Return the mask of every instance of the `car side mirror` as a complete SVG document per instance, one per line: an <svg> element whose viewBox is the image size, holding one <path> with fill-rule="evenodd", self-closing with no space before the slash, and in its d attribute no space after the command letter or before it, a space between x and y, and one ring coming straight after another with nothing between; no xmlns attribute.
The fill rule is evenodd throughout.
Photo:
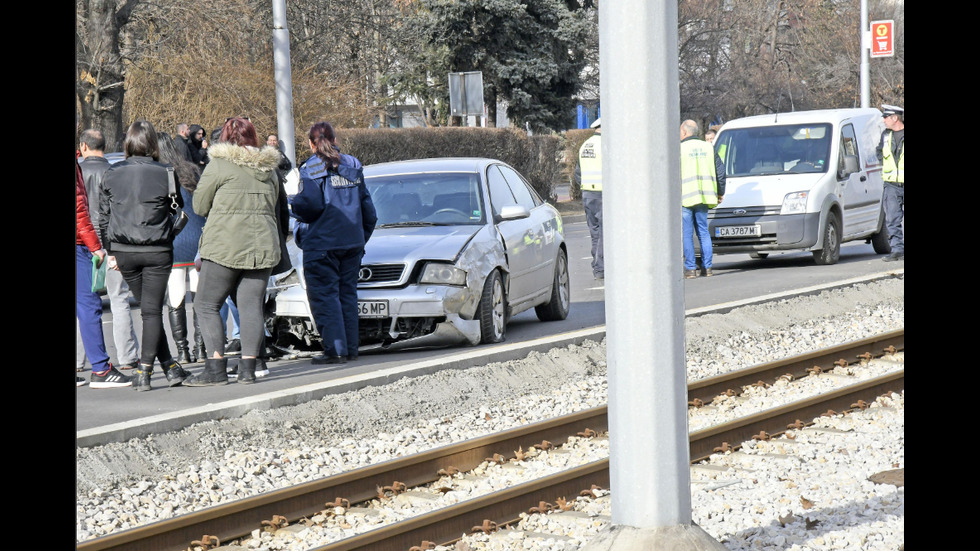
<svg viewBox="0 0 980 551"><path fill-rule="evenodd" d="M859 166L858 159L856 155L845 155L843 161L844 159L844 166L840 171L839 178L845 178L851 174L859 171Z"/></svg>
<svg viewBox="0 0 980 551"><path fill-rule="evenodd" d="M499 219L502 221L526 218L530 216L528 209L520 205L509 205L501 208Z"/></svg>

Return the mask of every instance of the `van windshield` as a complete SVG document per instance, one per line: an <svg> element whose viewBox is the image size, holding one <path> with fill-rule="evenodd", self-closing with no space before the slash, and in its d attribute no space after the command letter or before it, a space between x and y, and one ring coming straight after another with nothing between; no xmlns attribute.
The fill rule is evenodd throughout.
<svg viewBox="0 0 980 551"><path fill-rule="evenodd" d="M748 128L724 129L715 140L715 149L726 165L726 177L734 177L754 175L773 175L793 173L823 173L828 170L832 130L830 123L818 124L768 126Z"/></svg>

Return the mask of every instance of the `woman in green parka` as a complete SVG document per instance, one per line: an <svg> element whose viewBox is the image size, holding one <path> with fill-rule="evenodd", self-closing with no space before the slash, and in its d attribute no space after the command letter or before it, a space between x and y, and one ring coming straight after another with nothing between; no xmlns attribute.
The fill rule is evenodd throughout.
<svg viewBox="0 0 980 551"><path fill-rule="evenodd" d="M236 296L241 319L242 354L238 370L238 382L254 383L256 359L263 345L264 334L263 301L271 270L279 263L281 255L277 208L287 208L278 201L280 186L276 172L280 157L278 149L268 146L260 147L254 126L245 117L228 118L222 128L221 140L208 148L210 161L202 174L193 199L194 211L207 218L199 244L201 267L195 304L206 348L212 355L206 359L204 371L184 381L185 386L207 386L228 384L227 359L222 357L226 331L218 310L230 295Z"/></svg>

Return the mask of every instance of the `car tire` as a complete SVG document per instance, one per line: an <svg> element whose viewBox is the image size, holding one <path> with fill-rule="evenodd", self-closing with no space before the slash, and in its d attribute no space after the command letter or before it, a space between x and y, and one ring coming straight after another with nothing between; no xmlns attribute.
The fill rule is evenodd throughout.
<svg viewBox="0 0 980 551"><path fill-rule="evenodd" d="M498 270L493 270L486 279L481 297L478 313L481 331L481 343L485 344L502 342L505 338L506 320L506 302L502 279Z"/></svg>
<svg viewBox="0 0 980 551"><path fill-rule="evenodd" d="M884 222L884 213L882 210L881 221L881 226L878 232L872 235L870 239L874 252L878 254L887 254L891 252L891 248L889 240L889 235L887 227Z"/></svg>
<svg viewBox="0 0 980 551"><path fill-rule="evenodd" d="M827 222L823 231L823 248L812 252L814 260L818 265L832 265L838 262L840 255L841 224L837 215L829 212Z"/></svg>
<svg viewBox="0 0 980 551"><path fill-rule="evenodd" d="M564 250L560 250L555 265L555 272L553 286L549 302L535 307L535 313L540 321L558 321L566 319L570 308L570 284L568 270L567 256Z"/></svg>

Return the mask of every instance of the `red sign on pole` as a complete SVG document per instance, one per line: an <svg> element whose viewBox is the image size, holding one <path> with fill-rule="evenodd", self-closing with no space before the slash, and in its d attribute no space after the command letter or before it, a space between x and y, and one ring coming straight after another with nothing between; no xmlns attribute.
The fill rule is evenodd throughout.
<svg viewBox="0 0 980 551"><path fill-rule="evenodd" d="M894 56L894 30L893 20L872 21L870 25L871 31L871 40L870 57L889 57Z"/></svg>

